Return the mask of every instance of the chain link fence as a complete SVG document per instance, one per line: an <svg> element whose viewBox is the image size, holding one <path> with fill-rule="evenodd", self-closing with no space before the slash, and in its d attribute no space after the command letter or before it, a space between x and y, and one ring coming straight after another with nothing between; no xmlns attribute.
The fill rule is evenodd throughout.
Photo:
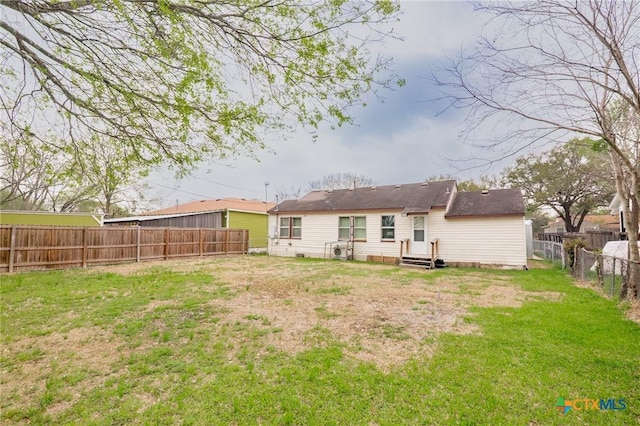
<svg viewBox="0 0 640 426"><path fill-rule="evenodd" d="M572 275L580 281L592 283L602 288L605 293L612 297L620 297L622 287L629 288L630 280L630 270L633 262L629 260L606 255L581 248L576 248L575 258L571 259L564 249L561 243L548 241L534 240L534 255L551 261L559 265L564 269L570 269Z"/></svg>
<svg viewBox="0 0 640 426"><path fill-rule="evenodd" d="M630 272L633 262L629 260L605 255L598 253L591 252L583 248L579 248L576 252L576 257L572 273L576 278L582 281L595 283L601 287L604 292L612 297L620 297L622 287L629 288Z"/></svg>
<svg viewBox="0 0 640 426"><path fill-rule="evenodd" d="M561 243L550 241L534 240L534 256L545 259L549 260L562 266L564 270L567 266L567 261L565 252Z"/></svg>

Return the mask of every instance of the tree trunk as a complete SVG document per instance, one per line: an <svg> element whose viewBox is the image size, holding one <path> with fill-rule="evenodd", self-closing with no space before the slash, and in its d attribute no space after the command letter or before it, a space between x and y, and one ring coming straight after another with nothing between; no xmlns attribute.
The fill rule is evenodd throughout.
<svg viewBox="0 0 640 426"><path fill-rule="evenodd" d="M632 299L640 297L640 251L638 247L639 220L640 218L639 205L637 193L637 180L633 178L632 188L635 188L635 194L631 193L624 188L622 177L621 168L616 166L614 161L617 192L619 197L622 201L622 208L628 243L628 258L630 262L628 272L628 280L623 282L620 295L621 299L628 298Z"/></svg>
<svg viewBox="0 0 640 426"><path fill-rule="evenodd" d="M629 298L640 298L640 251L638 245L639 221L640 217L638 197L631 197L631 209L628 202L627 205L625 214L628 222L626 226L629 244L629 258L630 262L629 269L629 274L628 295L624 295Z"/></svg>

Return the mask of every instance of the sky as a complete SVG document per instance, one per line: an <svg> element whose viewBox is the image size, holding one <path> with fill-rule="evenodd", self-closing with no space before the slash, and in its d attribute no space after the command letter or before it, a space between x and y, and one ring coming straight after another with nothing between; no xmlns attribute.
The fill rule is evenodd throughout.
<svg viewBox="0 0 640 426"><path fill-rule="evenodd" d="M502 167L469 169L468 163L449 160L473 156L487 156L487 152L477 152L471 145L473 141L461 139L460 134L464 127L464 112L454 111L439 115L437 106L427 101L437 95L425 77L431 68L447 57L455 57L464 49L472 45L481 28L483 16L478 15L469 3L457 1L401 1L400 20L394 24L394 30L403 40L388 40L380 49L380 54L392 57L397 74L406 80L406 85L384 93L384 100L364 99L369 106L350 110L356 124L335 128L321 128L317 140L302 129L284 138L275 137L267 143L269 150L256 153L258 159L238 158L202 164L187 178L176 179L172 170L154 171L147 180L155 207L162 208L197 200L231 197L275 201L276 192L300 189L306 194L309 183L330 174L347 172L365 176L380 185L422 182L431 176L450 175L461 179L474 179L485 173L498 175Z"/></svg>

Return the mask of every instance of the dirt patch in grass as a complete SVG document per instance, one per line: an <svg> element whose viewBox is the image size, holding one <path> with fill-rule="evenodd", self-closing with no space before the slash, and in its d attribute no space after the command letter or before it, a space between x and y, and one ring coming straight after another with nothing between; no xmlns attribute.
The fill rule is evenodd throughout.
<svg viewBox="0 0 640 426"><path fill-rule="evenodd" d="M235 296L228 300L214 299L210 303L222 312L221 321L229 325L241 325L263 330L261 337L266 345L271 345L293 354L330 341L343 343L346 353L356 358L372 362L384 369L404 362L415 355L432 353L435 348L434 337L442 333L468 334L481 332L477 326L467 321L470 307L517 307L529 299L559 300L560 293L529 293L512 284L507 277L486 273L445 276L433 280L428 276L433 272L394 270L392 274L379 274L380 267L389 272L390 266L373 265L357 263L342 264L336 273L332 262L304 264L263 258L244 265L245 260L235 260L215 269L216 278L228 285Z"/></svg>
<svg viewBox="0 0 640 426"><path fill-rule="evenodd" d="M207 303L216 313L217 321L195 325L194 332L207 332L213 342L225 340L229 344L228 357L231 362L238 362L243 347L249 346L260 352L272 347L293 354L318 346L340 344L348 356L374 364L385 371L415 356L428 356L436 350L437 336L443 333L468 334L482 331L468 319L471 307L517 307L529 299L559 300L558 293L531 293L523 291L503 276L489 272L445 274L435 279L431 271L403 270L392 266L352 262L318 262L256 256L243 256L104 266L77 273L110 272L120 274L145 274L154 269L211 274L213 286L229 287L229 297L213 298ZM59 377L66 365L73 365L73 371L83 377L69 377L64 384L67 396L48 406L46 412L54 416L71 406L89 389L102 386L107 379L126 373L125 359L135 353L147 350L153 342L147 341L134 348L129 347L123 337L108 330L89 326L46 336L27 338L4 345L3 352L9 359L24 359L2 370L2 392L13 408L33 406L47 391L48 376ZM179 300L154 300L142 310L131 314L130 319L139 319L148 313L181 305ZM146 406L155 400L145 401L141 394L142 405ZM164 330L159 324L155 329Z"/></svg>
<svg viewBox="0 0 640 426"><path fill-rule="evenodd" d="M627 309L626 317L632 321L636 322L636 323L640 324L640 300L637 300L632 302L628 310Z"/></svg>
<svg viewBox="0 0 640 426"><path fill-rule="evenodd" d="M6 365L2 372L1 384L3 397L10 401L13 409L28 407L36 402L33 398L37 395L46 395L47 388L63 388L66 395L64 400L47 406L47 413L52 415L63 411L79 399L83 391L100 385L117 371L113 369L115 364L130 352L125 346L124 342L108 331L95 327L82 327L60 333L56 332L46 336L24 338L18 341L3 344L2 354L5 359L12 359L20 361L19 363ZM71 364L73 375L64 373ZM40 403L47 405L46 398Z"/></svg>

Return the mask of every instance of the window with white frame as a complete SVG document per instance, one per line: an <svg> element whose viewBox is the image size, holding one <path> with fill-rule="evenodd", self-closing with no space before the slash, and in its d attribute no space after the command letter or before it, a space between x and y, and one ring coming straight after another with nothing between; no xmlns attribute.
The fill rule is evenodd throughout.
<svg viewBox="0 0 640 426"><path fill-rule="evenodd" d="M366 216L343 216L338 218L338 239L341 240L362 241L366 241Z"/></svg>
<svg viewBox="0 0 640 426"><path fill-rule="evenodd" d="M353 239L356 241L366 241L366 216L355 216L353 219Z"/></svg>
<svg viewBox="0 0 640 426"><path fill-rule="evenodd" d="M279 237L283 239L301 239L301 217L280 217Z"/></svg>
<svg viewBox="0 0 640 426"><path fill-rule="evenodd" d="M391 241L395 240L395 216L391 215L385 215L381 217L381 239L384 241Z"/></svg>
<svg viewBox="0 0 640 426"><path fill-rule="evenodd" d="M346 241L346 240L350 240L351 234L351 224L350 217L339 217L338 224L338 239Z"/></svg>
<svg viewBox="0 0 640 426"><path fill-rule="evenodd" d="M425 216L413 216L413 234L414 232L413 240L416 242L425 242Z"/></svg>

